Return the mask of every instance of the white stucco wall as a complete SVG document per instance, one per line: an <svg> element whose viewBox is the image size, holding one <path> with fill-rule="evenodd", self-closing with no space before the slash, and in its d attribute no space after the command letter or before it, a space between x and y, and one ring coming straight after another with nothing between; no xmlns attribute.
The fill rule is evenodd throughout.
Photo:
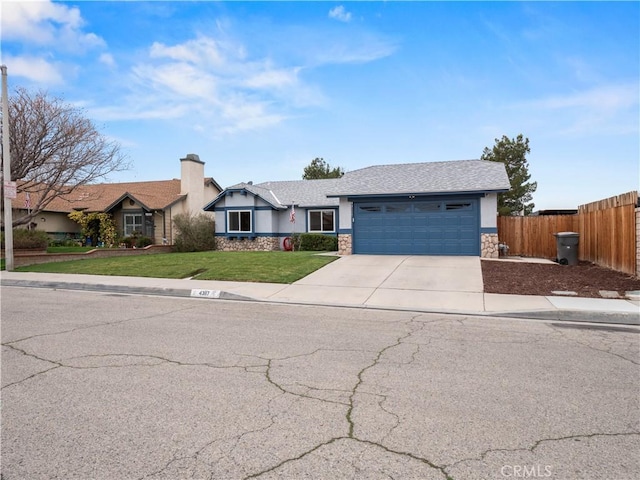
<svg viewBox="0 0 640 480"><path fill-rule="evenodd" d="M481 228L497 228L497 193L491 193L480 199Z"/></svg>
<svg viewBox="0 0 640 480"><path fill-rule="evenodd" d="M339 209L339 223L338 228L341 230L352 229L352 217L353 213L352 206L353 204L345 198L340 198Z"/></svg>

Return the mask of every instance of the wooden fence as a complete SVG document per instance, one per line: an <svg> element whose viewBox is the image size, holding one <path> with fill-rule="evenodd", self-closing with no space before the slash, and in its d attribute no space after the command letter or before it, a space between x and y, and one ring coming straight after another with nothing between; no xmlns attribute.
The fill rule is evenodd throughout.
<svg viewBox="0 0 640 480"><path fill-rule="evenodd" d="M588 261L632 275L638 275L637 267L636 214L637 191L580 206L576 215L512 217L498 217L498 234L500 242L505 243L509 246L509 255L515 255L555 259L557 255L556 237L552 234L559 232L575 232L580 233L578 255L579 259Z"/></svg>

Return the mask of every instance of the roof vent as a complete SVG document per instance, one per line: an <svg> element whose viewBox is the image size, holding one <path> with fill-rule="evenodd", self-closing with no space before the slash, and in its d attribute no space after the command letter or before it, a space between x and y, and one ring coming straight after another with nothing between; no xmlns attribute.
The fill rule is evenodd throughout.
<svg viewBox="0 0 640 480"><path fill-rule="evenodd" d="M253 185L253 181L248 181L247 184L249 185Z"/></svg>

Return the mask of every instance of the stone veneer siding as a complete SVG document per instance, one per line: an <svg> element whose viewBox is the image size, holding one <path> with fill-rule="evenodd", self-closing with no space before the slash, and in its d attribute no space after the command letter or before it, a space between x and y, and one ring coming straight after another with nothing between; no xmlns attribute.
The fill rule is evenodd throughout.
<svg viewBox="0 0 640 480"><path fill-rule="evenodd" d="M352 235L348 234L338 234L338 255L352 255Z"/></svg>
<svg viewBox="0 0 640 480"><path fill-rule="evenodd" d="M499 243L498 234L496 233L488 234L484 232L481 236L481 258L499 258L499 249L498 247Z"/></svg>
<svg viewBox="0 0 640 480"><path fill-rule="evenodd" d="M277 237L256 237L252 239L246 238L240 239L236 238L216 237L216 249L222 251L267 251L280 250L280 239Z"/></svg>

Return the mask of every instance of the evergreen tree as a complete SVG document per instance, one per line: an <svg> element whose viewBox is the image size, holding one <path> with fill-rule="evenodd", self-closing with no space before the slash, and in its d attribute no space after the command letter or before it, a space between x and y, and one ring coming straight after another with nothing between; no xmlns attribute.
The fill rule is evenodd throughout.
<svg viewBox="0 0 640 480"><path fill-rule="evenodd" d="M325 162L323 158L314 158L308 166L304 168L304 172L302 177L304 180L321 179L341 178L344 174L344 170L340 167L331 168L327 162Z"/></svg>
<svg viewBox="0 0 640 480"><path fill-rule="evenodd" d="M528 162L526 157L530 152L529 139L520 134L514 140L503 135L501 139L495 139L495 144L491 150L486 146L480 160L501 162L505 164L511 187L509 191L498 195L498 213L503 216L516 215L527 215L531 214L535 205L532 201L532 195L537 188L537 182L529 182L531 176L528 171Z"/></svg>

